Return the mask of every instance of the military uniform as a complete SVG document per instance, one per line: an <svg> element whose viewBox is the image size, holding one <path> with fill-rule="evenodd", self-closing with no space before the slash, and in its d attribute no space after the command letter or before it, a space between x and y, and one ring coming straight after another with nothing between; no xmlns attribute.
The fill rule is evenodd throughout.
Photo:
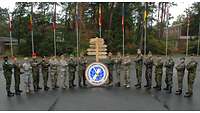
<svg viewBox="0 0 200 113"><path fill-rule="evenodd" d="M185 97L189 97L192 96L193 92L193 87L194 81L196 77L197 64L199 64L194 60L193 59L187 64L186 68L188 72L188 79L187 77L188 81L188 84L187 82L188 86L188 92L186 92Z"/></svg>
<svg viewBox="0 0 200 113"><path fill-rule="evenodd" d="M129 56L126 56L123 61L122 64L124 67L125 77L124 75L125 82L124 86L128 88L130 87L130 72L131 60Z"/></svg>
<svg viewBox="0 0 200 113"><path fill-rule="evenodd" d="M15 94L17 95L21 95L19 94L23 91L20 90L20 74L21 76L20 68L20 64L19 63L15 63L13 64L14 72L15 86Z"/></svg>
<svg viewBox="0 0 200 113"><path fill-rule="evenodd" d="M67 78L67 65L68 65L66 60L63 58L61 58L60 63L60 72L62 83L62 87L64 90L67 86L66 84Z"/></svg>
<svg viewBox="0 0 200 113"><path fill-rule="evenodd" d="M47 86L48 78L49 74L48 76L49 72L49 66L50 66L48 61L42 60L41 64L42 70L43 79L44 83L44 90L46 91L50 88Z"/></svg>
<svg viewBox="0 0 200 113"><path fill-rule="evenodd" d="M176 92L177 95L180 95L182 93L182 89L183 85L181 84L183 84L183 80L185 72L185 63L183 60L181 63L176 66L177 73L178 83L178 90Z"/></svg>
<svg viewBox="0 0 200 113"><path fill-rule="evenodd" d="M36 91L36 92L40 89L41 89L39 86L39 80L40 82L39 78L40 78L39 74L39 70L40 66L39 68L39 62L34 58L31 62L32 71L33 83L34 91Z"/></svg>
<svg viewBox="0 0 200 113"><path fill-rule="evenodd" d="M116 72L116 86L120 87L121 85L120 80L120 76L121 68L122 60L121 56L117 56L117 58L115 60L114 64Z"/></svg>
<svg viewBox="0 0 200 113"><path fill-rule="evenodd" d="M146 83L145 87L147 87L147 89L150 89L152 84L152 73L153 65L153 61L152 57L148 57L144 63L144 64L146 67L145 75Z"/></svg>
<svg viewBox="0 0 200 113"><path fill-rule="evenodd" d="M136 75L137 80L137 84L135 85L137 88L141 88L141 85L142 73L143 59L143 58L142 54L138 54L135 61Z"/></svg>
<svg viewBox="0 0 200 113"><path fill-rule="evenodd" d="M14 92L13 94L10 90L12 77L12 71L13 65L6 60L5 59L4 57L3 68L4 76L6 80L6 86L7 96L9 97L14 96Z"/></svg>
<svg viewBox="0 0 200 113"><path fill-rule="evenodd" d="M171 93L172 89L173 82L172 78L173 80L172 76L173 78L173 74L174 62L172 58L169 58L165 63L165 65L164 65L166 69L166 79L165 77L166 88L163 89L168 91L168 93Z"/></svg>
<svg viewBox="0 0 200 113"><path fill-rule="evenodd" d="M77 63L73 58L70 58L68 62L68 66L69 76L69 88L72 88L76 86L74 83L75 77L75 75Z"/></svg>
<svg viewBox="0 0 200 113"><path fill-rule="evenodd" d="M86 83L85 70L86 70L87 60L86 58L82 56L82 57L79 58L78 63L78 73L79 81L78 79L79 87L82 87L81 82L83 82L83 86L87 86Z"/></svg>
<svg viewBox="0 0 200 113"><path fill-rule="evenodd" d="M161 90L162 81L163 69L163 63L161 59L159 59L155 65L155 78L156 86L154 88L158 89L156 90Z"/></svg>
<svg viewBox="0 0 200 113"><path fill-rule="evenodd" d="M114 58L113 60L110 56L107 60L106 64L107 64L109 72L108 85L111 85L112 87L113 79L113 70L114 62Z"/></svg>
<svg viewBox="0 0 200 113"><path fill-rule="evenodd" d="M50 63L50 70L51 80L52 88L54 89L59 88L57 84L58 74L58 60L56 58L52 58L49 63Z"/></svg>
<svg viewBox="0 0 200 113"><path fill-rule="evenodd" d="M31 84L31 70L32 68L29 62L27 61L23 64L24 76L25 76L24 79L25 87L26 93L30 93L31 89L30 90Z"/></svg>

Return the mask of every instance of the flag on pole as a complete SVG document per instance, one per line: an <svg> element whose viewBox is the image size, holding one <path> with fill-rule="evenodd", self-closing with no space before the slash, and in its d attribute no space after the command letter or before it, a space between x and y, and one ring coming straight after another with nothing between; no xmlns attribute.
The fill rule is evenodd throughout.
<svg viewBox="0 0 200 113"><path fill-rule="evenodd" d="M12 19L9 14L9 30L11 33L12 29Z"/></svg>
<svg viewBox="0 0 200 113"><path fill-rule="evenodd" d="M101 4L99 4L99 26L103 25L102 24L102 15L101 8Z"/></svg>
<svg viewBox="0 0 200 113"><path fill-rule="evenodd" d="M124 34L124 4L123 2L122 11L122 30Z"/></svg>
<svg viewBox="0 0 200 113"><path fill-rule="evenodd" d="M33 25L32 20L32 15L30 13L29 18L29 27L28 25L29 31L32 31L32 23Z"/></svg>
<svg viewBox="0 0 200 113"><path fill-rule="evenodd" d="M52 19L53 20L52 25L52 29L55 30L56 28L56 6L55 4L54 13Z"/></svg>

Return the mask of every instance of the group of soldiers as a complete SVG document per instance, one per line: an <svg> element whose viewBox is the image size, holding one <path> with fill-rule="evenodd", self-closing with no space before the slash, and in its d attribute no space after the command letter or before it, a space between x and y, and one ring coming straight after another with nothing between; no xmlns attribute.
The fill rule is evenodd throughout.
<svg viewBox="0 0 200 113"><path fill-rule="evenodd" d="M43 78L43 87L45 91L49 90L48 82L50 74L51 78L51 86L53 90L59 88L58 81L58 77L60 76L62 81L61 84L63 89L76 87L75 80L75 73L78 72L78 83L79 87L87 87L86 81L85 72L88 62L84 54L81 54L80 57L76 58L71 54L69 59L66 59L65 56L61 55L60 58L54 56L49 59L47 57L43 57L41 62L36 56L33 56L31 62L28 58L24 58L24 63L20 63L15 57L11 63L7 58L9 57L4 57L3 67L4 75L6 82L6 86L7 96L10 97L14 96L14 94L19 95L21 94L22 90L20 90L20 77L22 73L24 76L25 90L28 95L31 91L31 85L33 85L34 91L35 93L42 89L39 85L40 79L40 70ZM137 84L135 84L136 89L141 89L142 79L142 75L143 67L145 67L145 74L146 84L144 87L149 90L152 86L152 81L153 67L155 67L155 78L156 86L152 87L159 91L161 90L162 82L163 70L165 66L165 79L166 87L164 88L168 93L172 92L174 68L174 65L177 72L178 90L176 91L176 95L182 94L183 86L183 80L185 73L186 69L188 72L187 80L188 90L184 96L188 97L192 96L193 92L193 86L196 75L197 63L192 56L187 66L185 63L185 58L180 58L180 63L176 66L171 56L164 63L161 57L156 58L156 61L153 60L151 52L148 53L147 57L143 56L140 49L138 49L136 58L134 59L135 65ZM122 57L119 51L114 59L111 52L108 52L108 58L102 62L107 65L109 72L108 83L107 81L106 85L111 86L115 85L117 87L121 87L121 72L123 68L124 74L124 87L130 88L130 73L132 61L128 54ZM10 91L12 76L14 73L15 87L15 93ZM113 74L114 70L116 73L116 82L113 81ZM32 78L33 84L30 83Z"/></svg>

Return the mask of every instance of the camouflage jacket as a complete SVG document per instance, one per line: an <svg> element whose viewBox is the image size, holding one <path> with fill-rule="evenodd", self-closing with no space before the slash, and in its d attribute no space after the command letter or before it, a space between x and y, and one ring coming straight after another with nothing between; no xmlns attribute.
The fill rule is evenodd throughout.
<svg viewBox="0 0 200 113"><path fill-rule="evenodd" d="M76 69L77 63L74 59L70 59L68 62L68 68L69 72L76 72Z"/></svg>
<svg viewBox="0 0 200 113"><path fill-rule="evenodd" d="M166 73L172 73L173 75L174 62L172 59L170 60L168 60L166 61L164 66L166 67Z"/></svg>
<svg viewBox="0 0 200 113"><path fill-rule="evenodd" d="M184 73L186 65L185 67L185 63L181 63L177 65L176 68L177 72L181 72Z"/></svg>
<svg viewBox="0 0 200 113"><path fill-rule="evenodd" d="M84 70L85 70L87 65L87 60L84 56L83 58L78 59L78 70L81 70L79 71Z"/></svg>
<svg viewBox="0 0 200 113"><path fill-rule="evenodd" d="M153 59L151 58L147 58L145 62L144 61L144 65L147 66L145 67L150 69L151 68L152 69L154 64L153 63Z"/></svg>
<svg viewBox="0 0 200 113"><path fill-rule="evenodd" d="M187 69L189 73L196 73L197 65L198 63L195 61L191 61L187 64L186 69Z"/></svg>
<svg viewBox="0 0 200 113"><path fill-rule="evenodd" d="M155 73L162 73L163 71L163 62L161 61L157 61L157 63L155 65Z"/></svg>
<svg viewBox="0 0 200 113"><path fill-rule="evenodd" d="M20 75L21 74L20 69L20 64L18 63L14 63L13 65L14 71L14 75Z"/></svg>
<svg viewBox="0 0 200 113"><path fill-rule="evenodd" d="M48 61L44 61L44 59L40 64L42 68L42 70L47 71L48 71L48 69L50 65Z"/></svg>
<svg viewBox="0 0 200 113"><path fill-rule="evenodd" d="M139 67L141 68L143 64L143 56L141 55L137 55L136 60L135 58L136 68L140 68Z"/></svg>
<svg viewBox="0 0 200 113"><path fill-rule="evenodd" d="M13 65L7 61L6 63L4 60L3 65L2 63L4 73L8 74L7 73L13 74L12 73L12 71Z"/></svg>

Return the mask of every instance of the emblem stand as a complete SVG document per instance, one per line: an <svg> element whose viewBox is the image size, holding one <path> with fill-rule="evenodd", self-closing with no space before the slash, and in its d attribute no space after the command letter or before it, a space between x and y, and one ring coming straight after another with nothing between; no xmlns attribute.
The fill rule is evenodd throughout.
<svg viewBox="0 0 200 113"><path fill-rule="evenodd" d="M104 84L106 82L109 75L109 72L107 66L100 62L99 63L99 59L103 59L107 58L107 45L104 44L104 42L103 38L99 38L98 37L90 39L90 47L91 48L87 49L87 54L90 55L96 56L96 62L91 63L86 69L85 74L87 80L91 85L96 86L100 86Z"/></svg>

